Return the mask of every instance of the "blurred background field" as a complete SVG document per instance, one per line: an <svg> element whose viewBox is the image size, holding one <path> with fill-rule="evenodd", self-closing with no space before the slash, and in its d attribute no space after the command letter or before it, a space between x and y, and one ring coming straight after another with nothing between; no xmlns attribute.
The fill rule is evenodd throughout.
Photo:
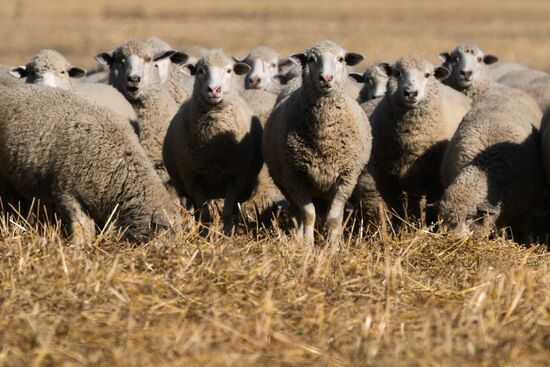
<svg viewBox="0 0 550 367"><path fill-rule="evenodd" d="M90 66L94 64L92 56L98 52L110 49L129 37L145 38L154 35L164 38L176 48L182 48L190 44L198 44L207 47L222 47L230 54L243 56L254 46L264 44L277 49L284 55L301 50L320 39L333 39L349 49L367 54L367 62L395 58L405 53L419 52L434 58L437 52L451 49L459 42L467 40L476 42L488 52L496 54L503 60L518 61L543 70L550 70L548 58L550 54L550 2L545 0L525 0L521 1L501 0L430 0L406 1L340 0L336 1L316 0L238 0L224 1L202 0L116 0L75 1L71 0L2 0L0 8L0 64L22 64L41 48L54 48L66 55L75 64Z"/></svg>

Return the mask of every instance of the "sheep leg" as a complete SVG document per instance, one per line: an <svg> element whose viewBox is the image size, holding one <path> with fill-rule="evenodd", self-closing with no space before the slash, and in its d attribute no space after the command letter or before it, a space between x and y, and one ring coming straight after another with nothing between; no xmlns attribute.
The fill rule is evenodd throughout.
<svg viewBox="0 0 550 367"><path fill-rule="evenodd" d="M88 240L92 240L95 235L95 223L83 210L77 199L69 195L61 195L58 199L57 208L62 220L67 226L71 239L71 244L81 246Z"/></svg>
<svg viewBox="0 0 550 367"><path fill-rule="evenodd" d="M193 204L196 209L195 216L196 221L201 224L207 225L211 223L211 218L209 209L207 203L206 197L202 189L199 184L193 185L192 194L192 198ZM201 235L205 235L209 232L204 226L200 231Z"/></svg>
<svg viewBox="0 0 550 367"><path fill-rule="evenodd" d="M297 238L301 239L305 237L305 243L308 245L313 246L314 242L314 234L315 220L316 214L315 207L310 196L304 194L299 203L297 203L297 206L300 210L300 217L298 222L297 233Z"/></svg>
<svg viewBox="0 0 550 367"><path fill-rule="evenodd" d="M234 231L235 225L234 221L235 215L238 209L237 206L238 191L232 186L227 192L224 201L224 206L222 212L222 216L224 227L224 234L228 236L232 236Z"/></svg>
<svg viewBox="0 0 550 367"><path fill-rule="evenodd" d="M345 200L341 200L340 198L336 197L332 201L327 215L326 224L328 232L328 244L333 245L337 244L340 239L340 236L342 228L343 217L345 206Z"/></svg>

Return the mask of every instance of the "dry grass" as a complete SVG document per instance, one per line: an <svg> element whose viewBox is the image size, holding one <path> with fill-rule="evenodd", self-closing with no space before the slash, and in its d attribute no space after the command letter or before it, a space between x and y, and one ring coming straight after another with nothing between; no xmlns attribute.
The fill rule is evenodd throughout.
<svg viewBox="0 0 550 367"><path fill-rule="evenodd" d="M260 238L245 234L229 240L216 233L208 240L197 235L197 228L179 234L176 239L158 239L140 247L108 239L84 248L69 248L54 227L34 229L23 221L4 221L0 225L0 362L10 366L29 365L208 366L322 366L383 365L487 365L541 366L549 364L550 356L550 256L542 247L523 248L501 239L475 239L455 241L418 229L405 230L390 240L374 230L364 237L349 237L338 253L326 248L309 249L281 234Z"/></svg>
<svg viewBox="0 0 550 367"><path fill-rule="evenodd" d="M228 240L219 234L204 240L194 228L171 239L162 238L138 247L109 238L82 248L69 248L56 227L34 228L20 219L15 221L0 220L0 364L10 366L71 365L170 366L229 366L486 365L542 366L550 364L550 254L540 247L523 248L503 239L472 239L458 242L424 230L410 229L389 238L372 229L367 235L348 238L338 254L323 248L309 249L279 233L257 237L247 233ZM546 57L549 53L550 2L544 1L365 1L361 0L317 1L274 1L236 0L231 2L156 0L152 9L147 1L55 1L1 0L0 5L0 62L19 65L42 47L58 48L75 63L92 66L91 55L112 47L129 36L145 37L154 33L181 47L191 43L222 47L239 56L252 46L263 42L287 53L300 50L320 38L331 38L374 59L393 58L407 52L419 51L430 56L468 38L505 59L521 61L542 69L550 69Z"/></svg>

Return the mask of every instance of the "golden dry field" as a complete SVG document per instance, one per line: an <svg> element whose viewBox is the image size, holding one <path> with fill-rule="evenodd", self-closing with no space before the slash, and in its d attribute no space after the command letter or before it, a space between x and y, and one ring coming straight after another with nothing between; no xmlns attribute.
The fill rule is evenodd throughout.
<svg viewBox="0 0 550 367"><path fill-rule="evenodd" d="M550 366L550 254L544 245L522 246L501 238L473 238L457 240L408 224L397 234L370 227L356 235L347 234L339 252L326 248L307 248L278 230L258 230L252 222L231 240L220 234L219 222L208 239L198 235L198 226L192 226L173 238L162 237L138 247L101 234L95 242L77 248L69 246L57 226L28 223L27 219L2 216L0 220L0 366L213 366ZM93 54L110 49L129 37L161 36L178 49L190 44L224 48L228 52L241 57L252 47L261 43L274 47L284 55L304 49L316 40L330 38L355 51L367 54L367 61L395 58L405 53L420 52L435 59L436 52L452 49L459 41L472 40L504 61L518 61L543 70L550 70L550 0L511 1L446 1L442 0L408 1L384 0L295 1L119 0L72 1L66 0L0 0L0 64L22 65L40 48L54 48L65 54L75 65L93 66Z"/></svg>

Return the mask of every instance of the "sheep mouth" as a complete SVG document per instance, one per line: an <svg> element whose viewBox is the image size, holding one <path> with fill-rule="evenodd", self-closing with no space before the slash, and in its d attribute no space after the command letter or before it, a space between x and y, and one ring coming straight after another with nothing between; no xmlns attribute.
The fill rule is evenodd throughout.
<svg viewBox="0 0 550 367"><path fill-rule="evenodd" d="M416 99L405 99L404 102L405 106L410 108L414 108L418 106L419 105L419 101Z"/></svg>
<svg viewBox="0 0 550 367"><path fill-rule="evenodd" d="M207 98L209 103L213 105L215 105L221 103L223 99L223 96L219 95L221 96L208 96Z"/></svg>
<svg viewBox="0 0 550 367"><path fill-rule="evenodd" d="M135 98L139 95L140 89L139 91L139 87L133 86L128 86L127 89L127 93L130 97Z"/></svg>
<svg viewBox="0 0 550 367"><path fill-rule="evenodd" d="M324 84L320 84L320 90L325 93L327 93L333 90L334 88L334 84L322 83Z"/></svg>
<svg viewBox="0 0 550 367"><path fill-rule="evenodd" d="M473 82L471 78L462 78L460 79L459 80L459 84L464 87L468 87L472 85L472 81Z"/></svg>

